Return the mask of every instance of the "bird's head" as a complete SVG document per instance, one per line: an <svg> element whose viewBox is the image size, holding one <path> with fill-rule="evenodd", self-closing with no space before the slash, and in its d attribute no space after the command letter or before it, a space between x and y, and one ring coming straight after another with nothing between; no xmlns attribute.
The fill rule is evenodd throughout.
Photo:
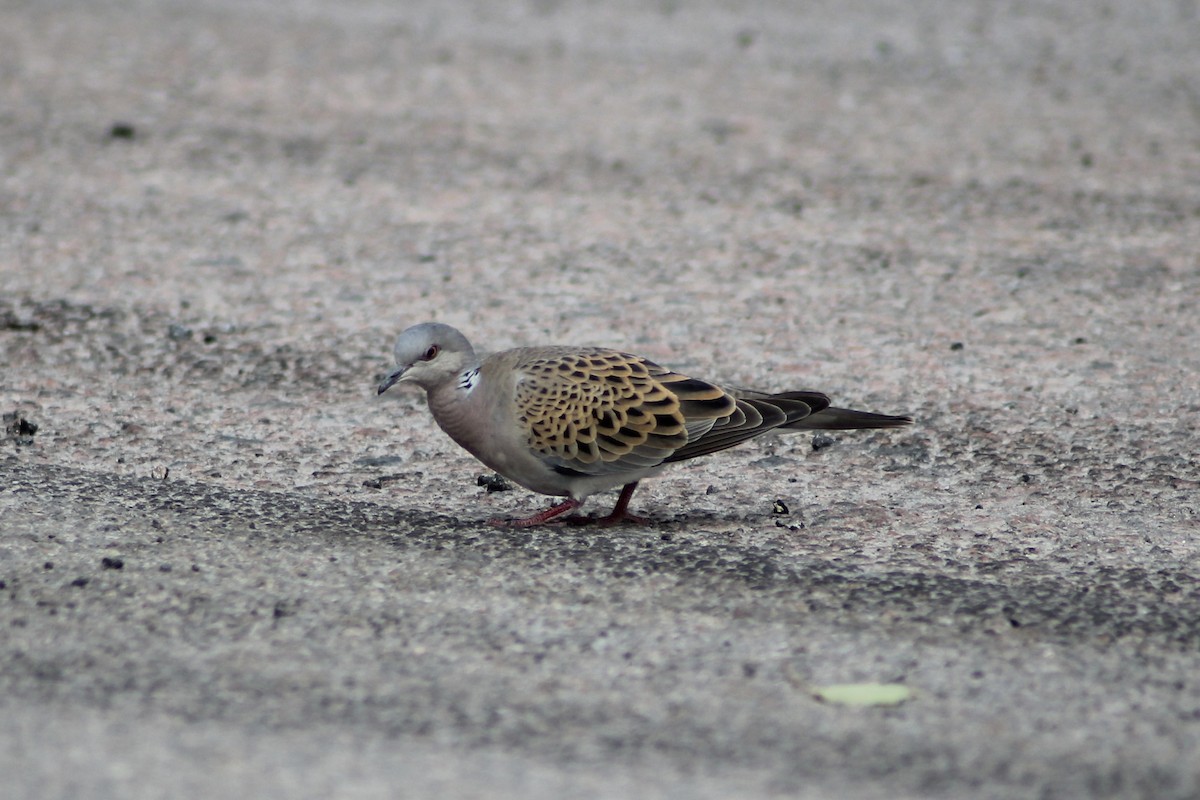
<svg viewBox="0 0 1200 800"><path fill-rule="evenodd" d="M428 391L445 382L454 379L478 363L474 349L462 333L449 325L427 322L410 327L401 333L394 346L396 369L389 373L378 386L377 393L381 394L394 385L401 382L411 382Z"/></svg>

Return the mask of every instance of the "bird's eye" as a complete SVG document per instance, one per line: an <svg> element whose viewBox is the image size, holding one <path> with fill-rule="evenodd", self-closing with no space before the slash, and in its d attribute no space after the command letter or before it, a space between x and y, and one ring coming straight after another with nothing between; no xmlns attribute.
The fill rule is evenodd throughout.
<svg viewBox="0 0 1200 800"><path fill-rule="evenodd" d="M430 361L436 357L440 350L439 346L435 344L430 346L421 357L421 361Z"/></svg>

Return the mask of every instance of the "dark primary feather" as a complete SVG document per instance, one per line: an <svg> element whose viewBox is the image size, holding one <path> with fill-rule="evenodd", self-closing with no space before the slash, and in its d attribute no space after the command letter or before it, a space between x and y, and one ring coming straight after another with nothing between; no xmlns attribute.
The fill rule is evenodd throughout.
<svg viewBox="0 0 1200 800"><path fill-rule="evenodd" d="M672 453L665 462L682 461L729 448L762 434L769 430L795 424L812 414L812 407L806 401L790 397L768 397L736 400L736 409L733 414L719 421L708 431L690 440L686 445Z"/></svg>

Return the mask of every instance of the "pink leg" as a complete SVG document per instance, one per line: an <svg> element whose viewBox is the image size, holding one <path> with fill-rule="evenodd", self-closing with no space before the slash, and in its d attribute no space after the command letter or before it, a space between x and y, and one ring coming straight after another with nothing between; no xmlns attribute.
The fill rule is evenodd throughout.
<svg viewBox="0 0 1200 800"><path fill-rule="evenodd" d="M625 485L612 511L606 516L597 518L587 517L579 517L571 518L565 521L576 524L595 524L606 527L623 522L628 522L634 524L649 524L651 520L628 513L628 505L639 483L635 481Z"/></svg>
<svg viewBox="0 0 1200 800"><path fill-rule="evenodd" d="M582 505L581 501L569 498L565 501L526 518L514 519L495 519L488 521L493 525L500 527L522 528L535 526L578 508Z"/></svg>

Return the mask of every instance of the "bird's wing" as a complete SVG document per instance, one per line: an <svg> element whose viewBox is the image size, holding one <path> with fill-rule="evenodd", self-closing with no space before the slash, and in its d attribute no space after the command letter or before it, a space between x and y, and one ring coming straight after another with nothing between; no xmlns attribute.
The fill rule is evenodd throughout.
<svg viewBox="0 0 1200 800"><path fill-rule="evenodd" d="M738 416L738 402L718 386L676 373L640 357L605 349L539 348L525 350L514 367L517 377L514 388L514 411L531 450L558 469L592 476L637 471L660 465L716 426Z"/></svg>
<svg viewBox="0 0 1200 800"><path fill-rule="evenodd" d="M682 375L641 357L605 349L543 348L524 351L514 369L518 376L514 391L515 413L531 450L558 469L589 476L638 471L727 449L776 427L792 425L829 405L827 396L813 392L792 392L774 396L756 392L738 392L739 397L712 383Z"/></svg>

